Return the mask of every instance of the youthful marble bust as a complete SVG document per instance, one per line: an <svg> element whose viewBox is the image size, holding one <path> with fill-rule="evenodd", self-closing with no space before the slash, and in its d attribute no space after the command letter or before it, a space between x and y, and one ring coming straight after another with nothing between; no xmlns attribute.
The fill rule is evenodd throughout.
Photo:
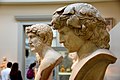
<svg viewBox="0 0 120 80"><path fill-rule="evenodd" d="M113 56L109 50L110 45L109 44L110 39L109 34L106 29L106 23L102 17L101 16L98 10L93 6L89 4L85 3L74 3L76 4L71 4L67 6L63 7L60 8L55 11L52 18L51 24L53 28L54 29L58 30L60 38L60 43L63 43L65 47L69 52L70 53L76 52L78 56L78 61L72 71L72 73L69 79L70 80L103 80L106 69L108 65L115 62L116 61L116 57Z"/></svg>
<svg viewBox="0 0 120 80"><path fill-rule="evenodd" d="M49 25L45 24L35 24L37 25L33 25L29 27L26 27L26 33L28 37L30 47L31 51L38 54L37 57L38 57L39 54L39 56L41 60L40 62L41 62L39 67L38 70L38 71L35 77L35 80L52 80L52 72L55 66L56 66L61 62L63 57L61 55L51 48L51 44L53 39L53 34L52 30Z"/></svg>

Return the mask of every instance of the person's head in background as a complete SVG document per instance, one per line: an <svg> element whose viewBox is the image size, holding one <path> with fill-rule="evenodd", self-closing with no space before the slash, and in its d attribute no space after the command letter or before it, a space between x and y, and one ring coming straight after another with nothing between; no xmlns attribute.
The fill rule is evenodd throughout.
<svg viewBox="0 0 120 80"><path fill-rule="evenodd" d="M32 63L30 64L29 69L34 69L36 65L35 61L34 63Z"/></svg>
<svg viewBox="0 0 120 80"><path fill-rule="evenodd" d="M16 80L18 76L18 72L19 66L17 62L16 62L14 63L13 63L10 73L10 80L13 76Z"/></svg>
<svg viewBox="0 0 120 80"><path fill-rule="evenodd" d="M12 66L12 62L8 62L7 64L7 68L11 68Z"/></svg>
<svg viewBox="0 0 120 80"><path fill-rule="evenodd" d="M13 63L11 70L11 72L18 71L19 67L19 65L16 61L15 63Z"/></svg>

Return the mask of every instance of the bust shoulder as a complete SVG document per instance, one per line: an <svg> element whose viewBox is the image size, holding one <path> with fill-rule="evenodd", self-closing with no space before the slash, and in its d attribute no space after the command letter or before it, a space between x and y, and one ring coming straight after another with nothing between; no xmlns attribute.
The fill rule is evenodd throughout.
<svg viewBox="0 0 120 80"><path fill-rule="evenodd" d="M76 70L76 74L75 75L70 77L70 80L73 80L71 79L76 80L103 80L104 76L106 70L108 65L111 64L115 63L116 59L117 58L113 56L109 50L104 49L100 49L98 50L97 50L87 57L83 59L79 62L78 61L78 65L75 66L77 66L75 70ZM77 69L78 67L78 71ZM75 73L74 71L73 73Z"/></svg>

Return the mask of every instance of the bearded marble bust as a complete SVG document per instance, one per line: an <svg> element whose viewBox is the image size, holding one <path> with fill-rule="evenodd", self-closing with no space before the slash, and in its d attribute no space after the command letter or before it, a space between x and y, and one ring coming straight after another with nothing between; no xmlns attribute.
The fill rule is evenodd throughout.
<svg viewBox="0 0 120 80"><path fill-rule="evenodd" d="M35 77L35 80L52 80L52 72L55 66L56 66L61 62L63 57L60 55L62 54L60 54L51 48L52 38L53 40L53 34L52 30L50 26L46 24L36 24L29 27L26 27L26 33L28 37L30 47L31 51L38 54L37 57L39 58L40 62L41 62L39 66L38 71Z"/></svg>
<svg viewBox="0 0 120 80"><path fill-rule="evenodd" d="M109 64L115 63L116 59L111 53L111 52L109 49L110 45L109 44L110 38L109 34L106 29L106 23L104 19L101 16L98 10L93 6L89 4L85 3L74 3L76 4L71 4L60 8L55 11L52 18L51 24L53 28L54 29L58 30L60 39L60 43L63 43L65 47L68 51L70 53L76 52L78 56L77 63L73 66L75 66L72 71L72 73L69 79L70 80L103 80L105 73L106 70Z"/></svg>

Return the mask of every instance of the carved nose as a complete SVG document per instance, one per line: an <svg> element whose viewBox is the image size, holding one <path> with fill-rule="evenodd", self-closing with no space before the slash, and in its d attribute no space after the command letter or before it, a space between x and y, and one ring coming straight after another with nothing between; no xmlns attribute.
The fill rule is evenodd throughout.
<svg viewBox="0 0 120 80"><path fill-rule="evenodd" d="M30 45L33 43L29 42L27 43Z"/></svg>

